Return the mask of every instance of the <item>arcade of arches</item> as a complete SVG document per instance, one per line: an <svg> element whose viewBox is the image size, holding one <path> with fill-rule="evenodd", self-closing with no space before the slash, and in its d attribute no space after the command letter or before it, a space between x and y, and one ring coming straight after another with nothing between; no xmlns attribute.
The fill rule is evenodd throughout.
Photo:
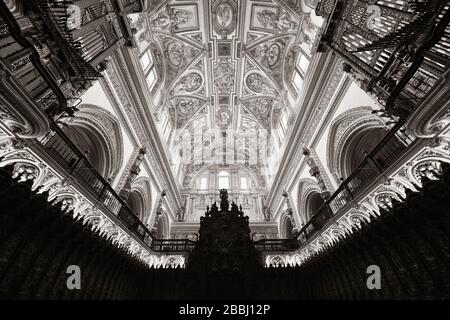
<svg viewBox="0 0 450 320"><path fill-rule="evenodd" d="M285 298L450 298L449 281L440 277L437 269L450 269L450 260L448 182L450 155L450 41L450 2L433 0L336 1L332 0L204 0L66 0L62 1L0 0L0 209L0 253L0 298L112 299L143 298L246 298L261 291L261 298L280 298L257 286L239 287L280 275L280 284L269 282L275 292L286 285ZM72 259L89 270L89 284L76 294L62 287L65 263ZM382 266L382 281L392 281L388 291L376 292L366 289L366 268L371 264ZM342 275L338 283L320 276L334 262ZM371 23L369 3L380 10L381 18ZM399 242L398 233L415 238L408 243ZM162 280L172 284L173 291L158 288ZM305 286L301 290L288 282L289 277ZM384 244L377 252L371 244L378 241ZM419 198L432 206L422 207ZM42 230L35 234L31 231L42 225ZM57 247L58 240L69 244Z"/></svg>

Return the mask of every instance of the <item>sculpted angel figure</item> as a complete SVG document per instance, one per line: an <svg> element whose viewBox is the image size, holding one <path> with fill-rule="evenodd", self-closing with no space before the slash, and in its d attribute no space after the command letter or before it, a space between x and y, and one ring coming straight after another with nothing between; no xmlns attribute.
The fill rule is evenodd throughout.
<svg viewBox="0 0 450 320"><path fill-rule="evenodd" d="M264 28L273 27L275 26L276 15L277 14L272 11L268 10L262 10L262 11L257 13L257 18L258 20Z"/></svg>
<svg viewBox="0 0 450 320"><path fill-rule="evenodd" d="M181 24L185 24L189 22L189 20L193 17L193 13L187 10L181 9L176 9L172 8L167 4L166 10L158 15L153 22L153 25L160 28L164 30L169 30L172 34L178 29Z"/></svg>

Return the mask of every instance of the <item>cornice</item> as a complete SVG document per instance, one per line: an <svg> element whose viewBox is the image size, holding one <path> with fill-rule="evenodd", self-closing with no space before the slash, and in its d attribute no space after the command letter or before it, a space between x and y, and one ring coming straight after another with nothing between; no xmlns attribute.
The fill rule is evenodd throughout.
<svg viewBox="0 0 450 320"><path fill-rule="evenodd" d="M149 139L144 140L158 162L163 174L163 179L168 189L168 196L173 199L170 203L176 205L172 209L176 211L181 205L181 198L177 184L172 172L169 161L169 157L166 144L162 142L152 114L152 104L147 88L146 82L143 77L139 77L140 73L140 63L132 50L125 49L118 52L118 57L119 55L126 67L121 70L128 79L127 83L133 93L132 97L137 107L136 113L136 117L141 123L144 131ZM136 70L131 73L128 70Z"/></svg>
<svg viewBox="0 0 450 320"><path fill-rule="evenodd" d="M121 124L122 124L122 128L126 131L127 135L130 139L134 149L138 151L138 148L142 146L139 142L141 140L135 131L130 128L134 128L133 127L130 122L124 108L121 107L121 103L116 97L111 87L112 83L111 84L104 78L100 79L100 83L104 91L112 105ZM155 186L159 193L163 188L160 182L155 175L147 158L144 158L145 160L142 165L144 166L148 174L150 179Z"/></svg>
<svg viewBox="0 0 450 320"><path fill-rule="evenodd" d="M311 63L314 71L306 84L307 88L306 93L300 98L299 103L302 106L295 120L292 132L288 140L285 145L283 157L280 162L279 168L273 182L267 198L267 206L273 209L278 201L281 201L281 194L288 184L288 180L294 176L294 169L301 163L302 149L312 138L322 118L334 96L341 80L343 76L342 68L339 59L334 55L329 53L315 55Z"/></svg>
<svg viewBox="0 0 450 320"><path fill-rule="evenodd" d="M176 211L180 206L181 198L175 184L166 155L158 151L158 147L163 150L153 119L149 110L145 113L142 101L142 95L138 93L142 90L140 84L136 78L132 76L128 70L131 66L135 71L135 67L128 59L128 64L123 52L119 50L111 60L106 72L113 88L116 94L113 93L106 81L102 81L103 86L106 90L108 96L120 113L126 131L133 137L133 143L135 147L147 146L147 151L146 158L150 164L146 166L154 181L159 183L159 189L168 188L167 193L170 198L168 207L170 214L174 215ZM128 48L124 52L131 52Z"/></svg>

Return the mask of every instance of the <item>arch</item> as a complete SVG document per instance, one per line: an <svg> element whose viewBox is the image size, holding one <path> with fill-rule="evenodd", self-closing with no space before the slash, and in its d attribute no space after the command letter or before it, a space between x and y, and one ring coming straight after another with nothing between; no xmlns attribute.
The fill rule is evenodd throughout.
<svg viewBox="0 0 450 320"><path fill-rule="evenodd" d="M151 213L152 209L151 188L151 182L149 178L145 177L138 177L132 184L127 203L132 211L135 213L144 224L147 224L150 218Z"/></svg>
<svg viewBox="0 0 450 320"><path fill-rule="evenodd" d="M169 237L169 221L166 213L165 212L161 212L161 213L157 215L153 229L154 236L158 239L164 239Z"/></svg>
<svg viewBox="0 0 450 320"><path fill-rule="evenodd" d="M320 193L316 191L313 191L308 194L305 200L306 212L309 221L313 216L314 214L318 212L318 210L322 207L325 202Z"/></svg>
<svg viewBox="0 0 450 320"><path fill-rule="evenodd" d="M277 268L280 267L286 267L287 265L286 261L283 256L279 255L275 255L277 256L270 257L268 261L268 266Z"/></svg>
<svg viewBox="0 0 450 320"><path fill-rule="evenodd" d="M294 237L294 234L295 222L292 217L287 210L282 214L282 215L280 219L280 234L281 238L289 238L289 239Z"/></svg>
<svg viewBox="0 0 450 320"><path fill-rule="evenodd" d="M108 111L98 106L89 104L81 104L75 117L64 121L67 125L61 129L82 152L88 151L87 158L91 163L104 178L113 179L118 173L122 165L123 157L123 146L124 144L120 125L116 117Z"/></svg>
<svg viewBox="0 0 450 320"><path fill-rule="evenodd" d="M217 175L218 183L218 188L221 189L230 189L231 185L230 176L229 172L228 172L224 170L220 170Z"/></svg>
<svg viewBox="0 0 450 320"><path fill-rule="evenodd" d="M342 174L344 178L348 177L351 173L355 171L365 158L367 154L371 152L383 139L386 136L387 132L383 127L370 127L368 128L362 128L353 134L344 144L342 158L340 159L339 170ZM393 160L388 157L398 154L407 147L405 143L395 135L386 141L382 148L381 152L378 152L372 159L378 167L384 168Z"/></svg>
<svg viewBox="0 0 450 320"><path fill-rule="evenodd" d="M310 178L304 178L299 181L298 196L298 210L301 222L304 224L308 222L312 216L313 212L310 211L314 209L314 206L310 203L311 199L311 195L316 194L320 195L321 190L317 182Z"/></svg>
<svg viewBox="0 0 450 320"><path fill-rule="evenodd" d="M143 197L141 195L138 191L134 190L133 190L131 191L130 191L126 202L131 211L138 216L141 221L143 220L142 218L144 211L144 206L145 206Z"/></svg>
<svg viewBox="0 0 450 320"><path fill-rule="evenodd" d="M348 144L349 139L355 139L355 133L372 128L384 128L384 123L381 118L371 113L373 109L367 106L363 106L354 108L343 113L334 119L331 124L328 136L327 151L327 165L338 183L341 177L345 178L347 176L344 167L346 160L344 149L344 145Z"/></svg>

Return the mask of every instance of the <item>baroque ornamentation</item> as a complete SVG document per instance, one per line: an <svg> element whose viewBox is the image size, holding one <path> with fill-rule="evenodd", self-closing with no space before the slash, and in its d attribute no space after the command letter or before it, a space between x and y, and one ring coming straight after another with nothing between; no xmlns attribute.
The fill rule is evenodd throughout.
<svg viewBox="0 0 450 320"><path fill-rule="evenodd" d="M214 88L215 92L220 93L230 93L234 90L235 82L235 70L234 63L230 61L226 60L220 60L214 64Z"/></svg>
<svg viewBox="0 0 450 320"><path fill-rule="evenodd" d="M235 30L237 21L237 5L235 1L231 0L217 0L213 2L211 10L212 10L214 30L220 35L225 38Z"/></svg>
<svg viewBox="0 0 450 320"><path fill-rule="evenodd" d="M252 91L255 93L263 94L268 95L276 95L276 90L272 88L268 81L260 74L255 72L248 75L247 76L245 82L247 87Z"/></svg>
<svg viewBox="0 0 450 320"><path fill-rule="evenodd" d="M173 34L174 33L181 29L183 25L189 24L189 23L194 17L194 13L191 11L179 8L166 5L165 10L159 13L152 21L152 25L153 27L168 31Z"/></svg>
<svg viewBox="0 0 450 320"><path fill-rule="evenodd" d="M437 180L437 175L442 173L441 162L445 162L450 163L450 158L449 153L441 149L445 146L440 146L436 148L424 147L416 153L412 160L399 168L383 183L380 184L369 192L353 206L342 212L335 214L332 224L328 223L329 227L322 230L308 239L298 251L291 254L283 255L283 259L298 257L295 261L295 265L300 265L313 255L323 249L326 245L331 245L335 242L339 241L338 237L345 237L349 234L353 233L355 228L360 228L362 223L370 223L371 220L379 216L382 209L390 209L393 205L393 199L400 200L405 198L405 188L417 191L417 187L422 187L422 176L433 180ZM266 261L270 261L273 255L266 255Z"/></svg>
<svg viewBox="0 0 450 320"><path fill-rule="evenodd" d="M284 33L290 30L295 30L298 24L292 19L288 13L282 10L278 13L268 9L264 9L256 13L256 19L264 29L268 29L273 30L274 33Z"/></svg>
<svg viewBox="0 0 450 320"><path fill-rule="evenodd" d="M227 128L231 125L232 117L232 113L230 109L226 107L221 107L217 110L216 115L216 120L217 124L221 129L225 129Z"/></svg>
<svg viewBox="0 0 450 320"><path fill-rule="evenodd" d="M70 178L62 176L29 148L12 140L5 140L0 145L0 167L14 165L13 177L22 181L32 181L32 190L39 190L39 193L48 192L48 202L61 203L63 210L73 212L72 218L83 221L84 225L89 225L93 231L97 232L102 236L111 239L114 244L125 249L132 255L136 257L151 267L162 267L166 266L167 258L163 255L159 255L151 252L127 234L128 231L123 229L111 219L109 214L104 213L102 207L97 205L97 201L92 201L82 193ZM174 256L179 266L184 266L184 261L182 257L178 256Z"/></svg>
<svg viewBox="0 0 450 320"><path fill-rule="evenodd" d="M195 72L192 72L182 77L181 77L180 81L175 85L174 89L174 93L178 94L181 93L191 93L197 91L201 87L203 83L203 79L201 75L200 74Z"/></svg>

